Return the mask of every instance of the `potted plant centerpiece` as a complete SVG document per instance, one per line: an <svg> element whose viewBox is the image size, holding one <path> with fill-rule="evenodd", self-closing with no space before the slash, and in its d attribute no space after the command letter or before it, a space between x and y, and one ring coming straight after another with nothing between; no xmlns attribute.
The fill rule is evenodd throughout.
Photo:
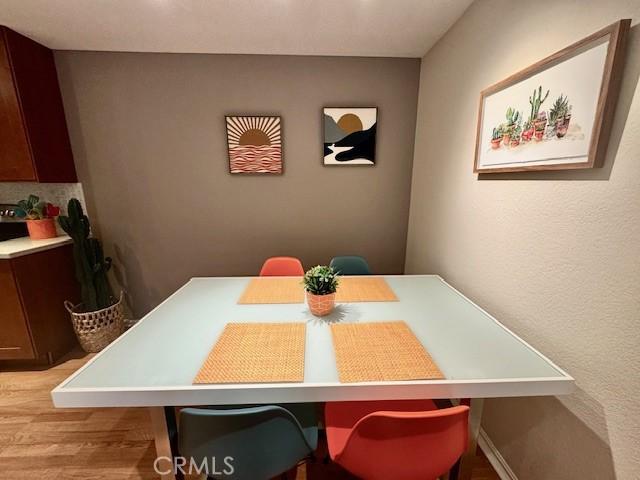
<svg viewBox="0 0 640 480"><path fill-rule="evenodd" d="M108 278L107 273L111 266L111 258L104 257L102 247L99 240L94 237L90 237L91 229L88 217L84 214L80 202L76 199L71 199L68 204L68 216L60 216L58 220L61 227L74 241L73 249L76 277L81 287L81 304L74 305L67 301L65 305L72 318L73 326L81 346L87 352L97 352L101 350L114 340L123 332L124 321L123 317L122 294L117 299L113 294Z"/></svg>
<svg viewBox="0 0 640 480"><path fill-rule="evenodd" d="M303 278L303 284L306 292L307 300L311 313L316 316L325 316L333 311L335 304L335 294L339 282L338 275L330 266L315 266L307 271Z"/></svg>
<svg viewBox="0 0 640 480"><path fill-rule="evenodd" d="M26 219L27 227L30 239L38 240L58 237L55 224L55 217L59 215L60 208L40 200L37 195L30 195L27 199L18 202L18 206L14 211L17 217Z"/></svg>

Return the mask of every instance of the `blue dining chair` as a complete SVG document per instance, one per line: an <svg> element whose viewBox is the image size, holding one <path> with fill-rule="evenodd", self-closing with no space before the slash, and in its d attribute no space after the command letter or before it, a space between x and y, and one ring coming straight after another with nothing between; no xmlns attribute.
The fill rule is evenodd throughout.
<svg viewBox="0 0 640 480"><path fill-rule="evenodd" d="M318 424L314 404L288 404L283 407L278 405L252 406L229 406L205 408L185 408L181 410L178 430L180 455L198 465L205 461L211 469L212 458L215 458L217 475L235 480L267 480L290 470L316 450L318 435ZM219 478L213 472L209 470L209 478Z"/></svg>
<svg viewBox="0 0 640 480"><path fill-rule="evenodd" d="M334 270L342 275L370 275L371 271L365 258L361 256L353 255L347 256L339 256L332 258L330 265Z"/></svg>

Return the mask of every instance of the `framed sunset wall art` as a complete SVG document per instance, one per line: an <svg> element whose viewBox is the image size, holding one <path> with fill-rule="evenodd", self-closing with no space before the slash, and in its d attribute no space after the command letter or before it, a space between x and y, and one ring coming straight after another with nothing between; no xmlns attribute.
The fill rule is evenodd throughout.
<svg viewBox="0 0 640 480"><path fill-rule="evenodd" d="M324 165L336 165L340 166L353 165L375 165L376 159L375 155L377 120L377 108L373 107L359 108L328 108L323 109L324 145Z"/></svg>
<svg viewBox="0 0 640 480"><path fill-rule="evenodd" d="M282 174L283 170L281 126L281 120L279 116L226 116L226 126L229 162L229 169L231 174Z"/></svg>
<svg viewBox="0 0 640 480"><path fill-rule="evenodd" d="M561 170L600 167L603 162L608 142L623 65L625 39L630 25L630 20L621 20L509 77L481 92L477 129L474 172L481 173L515 172L533 170Z"/></svg>

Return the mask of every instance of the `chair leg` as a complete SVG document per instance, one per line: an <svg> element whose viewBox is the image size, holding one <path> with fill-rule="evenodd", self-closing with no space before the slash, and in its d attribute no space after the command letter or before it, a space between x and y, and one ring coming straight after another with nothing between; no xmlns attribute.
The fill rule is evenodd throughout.
<svg viewBox="0 0 640 480"><path fill-rule="evenodd" d="M459 476L460 463L460 459L458 459L454 465L452 467L449 472L448 476L448 480L458 480Z"/></svg>

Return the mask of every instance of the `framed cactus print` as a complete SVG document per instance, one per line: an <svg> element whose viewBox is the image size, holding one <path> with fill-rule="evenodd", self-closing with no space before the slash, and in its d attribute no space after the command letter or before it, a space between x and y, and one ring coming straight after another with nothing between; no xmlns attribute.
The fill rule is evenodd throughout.
<svg viewBox="0 0 640 480"><path fill-rule="evenodd" d="M619 21L513 75L481 92L476 137L474 173L492 173L593 168L602 166L607 147L623 67L625 42L630 23L628 19Z"/></svg>

